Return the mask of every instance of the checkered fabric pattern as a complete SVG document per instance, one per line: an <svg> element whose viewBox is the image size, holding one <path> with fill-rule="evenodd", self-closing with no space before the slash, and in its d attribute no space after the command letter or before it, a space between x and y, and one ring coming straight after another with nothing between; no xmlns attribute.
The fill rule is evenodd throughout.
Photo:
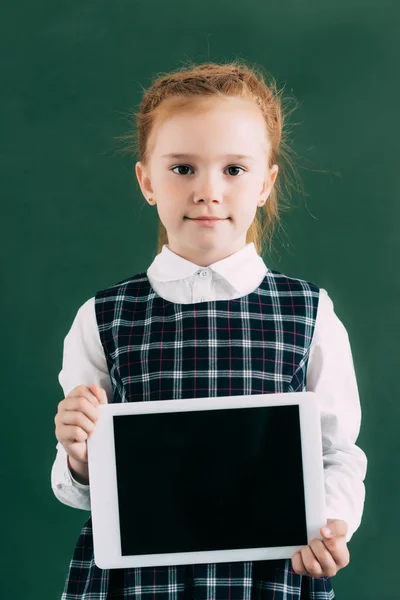
<svg viewBox="0 0 400 600"><path fill-rule="evenodd" d="M319 288L312 283L289 277L270 269L258 288L248 295L232 300L220 300L188 304L174 303L161 298L151 286L146 273L141 273L97 293L95 297L95 308L99 334L106 358L113 390L114 402L131 402L305 391L307 366L319 300ZM314 578L298 575L292 570L291 559L102 570L94 564L92 525L90 516L82 529L71 560L61 600L149 599L166 600L326 600L335 599L330 577Z"/></svg>

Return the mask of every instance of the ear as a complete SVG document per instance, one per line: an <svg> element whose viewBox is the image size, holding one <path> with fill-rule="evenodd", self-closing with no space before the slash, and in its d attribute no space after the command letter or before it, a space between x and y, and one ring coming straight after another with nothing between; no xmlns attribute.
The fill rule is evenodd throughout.
<svg viewBox="0 0 400 600"><path fill-rule="evenodd" d="M139 185L144 196L147 199L154 194L151 184L150 178L148 173L146 169L140 161L136 163L135 168L136 177L137 177Z"/></svg>
<svg viewBox="0 0 400 600"><path fill-rule="evenodd" d="M278 174L279 168L276 164L271 167L270 171L269 176L264 182L264 183L260 196L266 197L266 199L269 195L272 189Z"/></svg>
<svg viewBox="0 0 400 600"><path fill-rule="evenodd" d="M278 165L275 164L271 167L270 172L270 176L272 184L271 189L274 184L279 171L279 169Z"/></svg>

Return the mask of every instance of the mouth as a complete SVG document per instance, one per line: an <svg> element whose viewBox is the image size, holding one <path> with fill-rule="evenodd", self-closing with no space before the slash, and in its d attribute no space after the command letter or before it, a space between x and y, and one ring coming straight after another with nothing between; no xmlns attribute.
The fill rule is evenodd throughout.
<svg viewBox="0 0 400 600"><path fill-rule="evenodd" d="M205 218L197 219L192 219L188 218L191 222L201 228L216 228L217 225L222 223L229 219L203 219Z"/></svg>

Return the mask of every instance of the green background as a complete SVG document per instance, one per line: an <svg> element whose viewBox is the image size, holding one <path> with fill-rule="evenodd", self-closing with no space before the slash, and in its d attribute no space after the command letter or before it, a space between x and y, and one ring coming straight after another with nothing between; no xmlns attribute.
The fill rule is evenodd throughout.
<svg viewBox="0 0 400 600"><path fill-rule="evenodd" d="M366 503L362 523L349 544L351 563L332 580L338 600L394 600L400 596L397 588L400 487L398 450L399 406L396 379L398 374L399 218L398 184L399 134L399 4L388 0L282 1L215 2L84 0L3 2L0 30L1 66L1 122L2 336L2 501L1 597L9 600L53 600L60 597L75 543L89 513L60 504L51 491L50 474L56 451L54 416L63 393L57 379L62 363L63 340L79 307L99 290L147 268L156 254L157 212L145 203L134 175L134 160L118 151L117 137L130 130L129 113L137 108L143 90L157 73L179 68L183 61L227 61L238 57L265 67L300 102L293 116L293 147L309 168L300 170L306 193L292 196L292 209L284 215L285 236L275 238L275 253L263 252L267 265L291 276L309 280L326 289L334 302L336 312L349 333L364 417L358 443L368 456Z"/></svg>

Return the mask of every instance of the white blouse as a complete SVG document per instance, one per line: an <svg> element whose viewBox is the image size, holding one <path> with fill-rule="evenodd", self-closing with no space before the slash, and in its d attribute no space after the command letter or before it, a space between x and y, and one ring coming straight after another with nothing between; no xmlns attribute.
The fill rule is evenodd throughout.
<svg viewBox="0 0 400 600"><path fill-rule="evenodd" d="M305 390L317 392L321 400L320 405L326 502L326 518L345 520L348 525L347 542L361 523L365 497L364 481L367 467L367 456L355 443L359 434L361 419L361 409L350 344L346 329L335 314L333 303L325 289L320 288L320 297L313 339L311 344ZM174 253L165 244L146 272L151 285L158 295L169 301L179 303L192 303L204 301L233 299L249 294L259 286L268 270L262 258L258 255L254 243L248 243L243 249L207 267L200 267ZM96 322L94 296L79 308L71 327L65 338L62 368L58 377L65 398L75 386L97 384L105 389L109 402L113 397L112 386ZM64 504L76 508L90 511L90 486L77 482L72 476L68 467L66 451L60 442L56 444L57 453L51 472L51 486L56 497Z"/></svg>

